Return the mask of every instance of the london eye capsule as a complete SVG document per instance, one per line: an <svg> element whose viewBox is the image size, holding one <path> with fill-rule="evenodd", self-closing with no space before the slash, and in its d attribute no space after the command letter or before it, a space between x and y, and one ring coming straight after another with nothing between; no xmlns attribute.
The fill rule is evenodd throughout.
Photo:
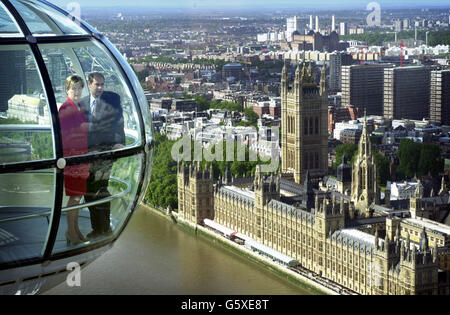
<svg viewBox="0 0 450 315"><path fill-rule="evenodd" d="M35 293L51 288L66 280L69 273L95 260L118 239L139 204L147 186L151 167L153 135L147 100L136 76L126 61L108 40L91 26L48 2L37 0L0 0L0 294Z"/></svg>

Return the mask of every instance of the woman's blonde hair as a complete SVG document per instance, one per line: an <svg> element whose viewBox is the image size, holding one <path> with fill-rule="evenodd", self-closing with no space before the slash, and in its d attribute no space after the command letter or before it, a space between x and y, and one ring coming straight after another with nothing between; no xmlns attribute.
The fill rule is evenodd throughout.
<svg viewBox="0 0 450 315"><path fill-rule="evenodd" d="M82 88L84 88L84 84L85 85L83 80L82 77L81 77L77 75L70 75L66 80L65 85L65 89L66 93L73 85L80 83Z"/></svg>

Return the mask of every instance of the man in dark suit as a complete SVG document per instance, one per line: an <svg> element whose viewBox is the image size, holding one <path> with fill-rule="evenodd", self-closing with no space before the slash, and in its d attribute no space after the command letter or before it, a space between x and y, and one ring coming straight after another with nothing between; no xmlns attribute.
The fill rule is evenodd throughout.
<svg viewBox="0 0 450 315"><path fill-rule="evenodd" d="M88 119L88 150L90 153L107 151L121 149L125 144L125 138L123 113L120 101L120 95L110 91L104 91L105 79L101 73L96 72L90 74L88 78L88 85L90 92L90 96L80 99L80 105ZM108 184L113 162L110 160L97 160L91 163L90 172L90 176L87 181L87 193L85 197L86 202L91 202L109 197ZM86 236L91 238L111 233L110 222L110 202L89 207L91 220L91 224L93 231Z"/></svg>

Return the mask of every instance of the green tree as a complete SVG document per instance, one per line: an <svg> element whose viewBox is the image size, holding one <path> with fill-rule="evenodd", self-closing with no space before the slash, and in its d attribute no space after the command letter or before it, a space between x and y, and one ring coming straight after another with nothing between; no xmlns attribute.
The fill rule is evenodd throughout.
<svg viewBox="0 0 450 315"><path fill-rule="evenodd" d="M334 168L337 169L337 168L342 162L342 158L344 154L347 158L348 161L351 161L351 165L353 165L354 159L354 155L355 157L358 149L358 145L351 143L343 143L345 144L336 147L336 161L334 164Z"/></svg>
<svg viewBox="0 0 450 315"><path fill-rule="evenodd" d="M419 176L425 175L429 173L433 176L437 176L441 172L443 171L444 165L444 160L441 156L441 150L439 146L431 144L425 143L422 146L420 156L418 163L418 168L417 172Z"/></svg>
<svg viewBox="0 0 450 315"><path fill-rule="evenodd" d="M400 179L408 178L412 178L417 174L418 168L418 163L420 158L422 145L419 143L417 143L409 139L401 139L400 142L399 149L397 154L399 159L399 165L397 169L397 174Z"/></svg>
<svg viewBox="0 0 450 315"><path fill-rule="evenodd" d="M389 165L389 161L388 158L379 152L375 152L374 155L374 159L377 169L377 184L380 186L386 186L387 181L390 177Z"/></svg>
<svg viewBox="0 0 450 315"><path fill-rule="evenodd" d="M244 112L247 116L249 120L250 123L253 124L257 123L257 121L259 118L258 114L254 112L253 108L248 107L248 108L245 109Z"/></svg>
<svg viewBox="0 0 450 315"><path fill-rule="evenodd" d="M213 109L224 109L230 111L234 111L243 112L243 105L241 104L228 101L225 101L213 100L210 107Z"/></svg>
<svg viewBox="0 0 450 315"><path fill-rule="evenodd" d="M194 98L198 106L199 111L205 111L209 109L210 109L211 103L207 99L202 96L198 95L195 95Z"/></svg>
<svg viewBox="0 0 450 315"><path fill-rule="evenodd" d="M176 209L178 205L177 196L177 176L176 172L177 166L176 161L173 160L171 156L171 150L175 141L168 140L166 137L158 133L155 133L155 146L154 159L150 184L145 196L144 201L152 205L165 208L170 205L173 209Z"/></svg>
<svg viewBox="0 0 450 315"><path fill-rule="evenodd" d="M426 175L429 173L434 176L436 176L443 171L444 165L444 161L441 156L441 149L436 145L425 143L417 143L408 139L401 139L398 153L399 161L399 166L397 169L397 176L402 179L415 177L415 175L420 176Z"/></svg>

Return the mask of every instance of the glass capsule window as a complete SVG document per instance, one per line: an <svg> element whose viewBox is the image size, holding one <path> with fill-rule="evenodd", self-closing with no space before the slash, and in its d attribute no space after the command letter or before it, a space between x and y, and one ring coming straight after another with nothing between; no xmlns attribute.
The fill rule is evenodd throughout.
<svg viewBox="0 0 450 315"><path fill-rule="evenodd" d="M97 243L116 236L123 228L127 218L133 210L133 205L139 184L140 178L145 160L142 154L115 160L98 160L93 162L94 166L98 173L98 179L91 183L103 189L95 189L94 192L98 196L92 195L92 191L87 192L79 203L70 204L70 197L66 192L63 197L63 206L57 238L54 249L54 253L65 252L68 248L81 247ZM67 235L67 231L76 228L79 237ZM97 235L89 235L95 231L100 231Z"/></svg>
<svg viewBox="0 0 450 315"><path fill-rule="evenodd" d="M150 175L152 154L151 146L153 137L148 104L141 86L132 69L108 40L99 35L91 26L78 21L47 3L36 0L0 0L0 270L12 264L16 266L76 255L107 245L118 238L145 192Z"/></svg>
<svg viewBox="0 0 450 315"><path fill-rule="evenodd" d="M53 8L39 1L33 0L10 0L11 3L20 14L29 29L34 36L45 36L68 35L87 35L87 33L79 24Z"/></svg>
<svg viewBox="0 0 450 315"><path fill-rule="evenodd" d="M13 163L51 159L55 157L54 142L50 111L41 76L38 70L35 59L29 47L25 45L0 45L0 163Z"/></svg>
<svg viewBox="0 0 450 315"><path fill-rule="evenodd" d="M23 35L19 28L1 2L0 5L0 36L4 38L11 37L16 37L23 36Z"/></svg>
<svg viewBox="0 0 450 315"><path fill-rule="evenodd" d="M109 54L98 44L94 40L85 42L49 44L38 45L48 69L59 110L68 99L66 88L66 79L74 75L83 78L81 95L79 99L79 104L88 117L92 115L92 121L99 122L94 124L96 128L92 133L93 137L88 139L99 144L91 147L93 151L106 151L123 146L136 146L141 144L140 136L141 132L136 107L129 89L121 72ZM92 104L95 99L96 105Z"/></svg>
<svg viewBox="0 0 450 315"><path fill-rule="evenodd" d="M18 261L41 256L45 247L51 224L51 219L54 207L55 189L56 169L50 169L4 174L0 174L0 264L5 263Z"/></svg>

